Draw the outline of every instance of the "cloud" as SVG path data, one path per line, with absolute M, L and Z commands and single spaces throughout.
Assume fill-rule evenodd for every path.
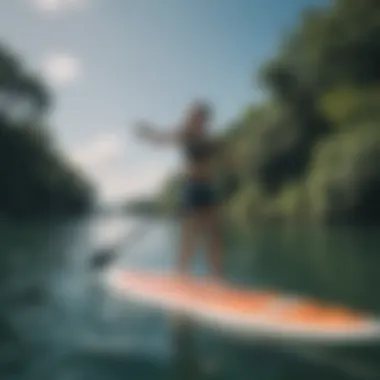
M 147 161 L 134 168 L 126 168 L 126 170 L 115 170 L 107 174 L 99 184 L 100 192 L 103 200 L 108 201 L 126 200 L 128 198 L 154 195 L 159 189 L 172 170 L 170 166 L 167 162 L 157 161 L 153 163 Z
M 125 148 L 131 148 L 127 139 L 123 136 L 117 133 L 108 133 L 104 132 L 97 135 L 92 140 L 72 151 L 69 155 L 70 160 L 93 181 L 98 188 L 99 193 L 102 200 L 107 202 L 122 201 L 130 197 L 149 196 L 159 189 L 160 186 L 173 169 L 170 163 L 172 160 L 165 159 L 161 160 L 153 160 L 145 156 L 141 157 L 136 161 L 133 160 L 135 152 Z
M 57 13 L 65 11 L 81 9 L 85 8 L 88 4 L 90 0 L 31 0 L 34 7 L 41 11 L 46 12 L 53 13 Z
M 106 168 L 121 156 L 122 152 L 122 141 L 124 145 L 124 142 L 117 134 L 109 133 L 102 133 L 93 138 L 90 142 L 72 152 L 70 156 L 71 160 L 89 174 L 94 176 L 102 170 Z
M 69 54 L 52 54 L 44 60 L 42 67 L 43 75 L 54 85 L 61 85 L 70 84 L 78 80 L 82 73 L 82 67 L 81 63 L 79 59 Z

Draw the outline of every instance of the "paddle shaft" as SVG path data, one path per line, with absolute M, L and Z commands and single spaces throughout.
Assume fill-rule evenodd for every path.
M 128 233 L 126 235 L 122 240 L 115 244 L 110 247 L 104 247 L 99 249 L 93 254 L 91 258 L 90 267 L 94 269 L 101 269 L 108 265 L 118 257 L 120 253 L 122 247 L 129 249 L 139 240 L 150 230 L 145 223 L 141 224 Z

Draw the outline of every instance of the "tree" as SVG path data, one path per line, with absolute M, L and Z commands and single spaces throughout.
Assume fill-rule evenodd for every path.
M 0 213 L 12 217 L 63 216 L 88 210 L 91 206 L 94 195 L 93 190 L 89 183 L 76 172 L 61 156 L 55 148 L 52 136 L 46 125 L 46 115 L 51 104 L 51 95 L 41 80 L 27 71 L 20 58 L 15 57 L 8 49 L 0 44 L 0 178 L 2 186 L 0 188 Z

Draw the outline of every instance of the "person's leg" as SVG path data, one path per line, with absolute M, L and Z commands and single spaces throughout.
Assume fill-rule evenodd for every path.
M 190 260 L 196 245 L 196 216 L 192 213 L 188 213 L 183 219 L 181 227 L 180 247 L 178 269 L 181 275 L 185 275 L 189 268 L 190 264 Z
M 211 274 L 213 278 L 217 279 L 221 278 L 222 270 L 223 248 L 221 224 L 221 219 L 220 210 L 218 206 L 211 206 L 204 210 L 203 211 L 203 226 L 204 224 L 203 234 L 206 246 L 208 258 L 210 263 L 211 268 Z
M 178 270 L 182 274 L 186 274 L 189 269 L 191 259 L 195 250 L 200 230 L 202 227 L 202 221 L 201 216 L 198 210 L 199 202 L 202 202 L 202 193 L 199 188 L 198 184 L 190 181 L 184 185 L 182 196 L 182 210 L 183 212 L 181 230 L 180 246 Z

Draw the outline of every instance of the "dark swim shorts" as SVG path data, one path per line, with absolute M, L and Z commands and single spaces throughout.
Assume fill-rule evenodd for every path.
M 181 202 L 183 210 L 195 210 L 209 207 L 217 204 L 218 200 L 217 194 L 212 183 L 205 182 L 191 181 L 187 181 L 183 186 L 181 196 Z

